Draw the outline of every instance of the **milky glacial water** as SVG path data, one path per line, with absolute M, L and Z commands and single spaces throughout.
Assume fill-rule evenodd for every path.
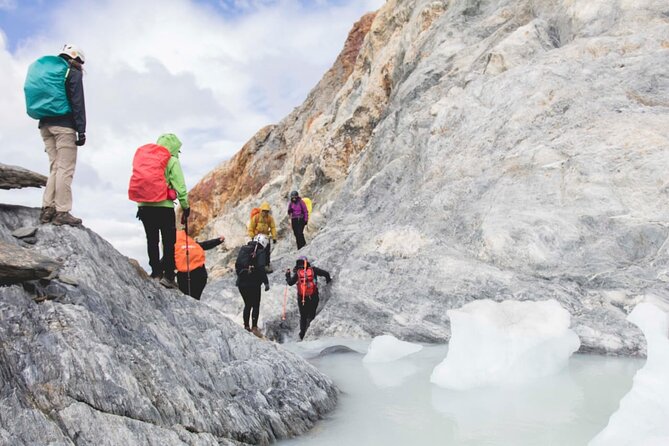
M 289 349 L 303 356 L 324 373 L 332 378 L 342 392 L 337 408 L 307 434 L 295 439 L 279 442 L 281 446 L 314 445 L 322 446 L 409 445 L 525 446 L 583 446 L 607 425 L 609 416 L 617 409 L 619 401 L 630 389 L 635 372 L 644 364 L 644 360 L 586 355 L 573 355 L 569 367 L 559 374 L 539 381 L 506 388 L 485 388 L 467 391 L 453 391 L 437 387 L 428 380 L 434 367 L 446 357 L 447 346 L 427 346 L 419 352 L 397 361 L 384 364 L 363 364 L 362 359 L 369 342 L 331 339 L 285 345 Z M 331 345 L 346 345 L 361 353 L 341 353 L 317 357 L 320 351 Z

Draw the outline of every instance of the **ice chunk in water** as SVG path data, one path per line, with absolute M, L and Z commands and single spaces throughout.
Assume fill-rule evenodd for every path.
M 373 339 L 369 346 L 368 351 L 363 360 L 364 363 L 380 363 L 391 362 L 420 351 L 423 347 L 420 345 L 399 340 L 391 335 L 381 335 Z
M 553 374 L 567 366 L 569 358 L 580 346 L 580 339 L 570 328 L 570 314 L 556 300 L 538 301 L 506 301 L 499 303 L 486 299 L 472 302 L 456 310 L 448 310 L 452 334 L 446 359 L 434 369 L 430 381 L 442 387 L 459 390 L 487 386 L 520 383 Z
M 608 425 L 590 442 L 588 446 L 647 445 L 669 445 L 669 341 L 668 337 L 669 323 L 667 314 L 651 303 L 641 303 L 635 307 L 628 317 L 628 320 L 638 326 L 643 332 L 647 341 L 647 362 L 634 376 L 632 389 L 621 400 L 619 409 L 610 417 Z

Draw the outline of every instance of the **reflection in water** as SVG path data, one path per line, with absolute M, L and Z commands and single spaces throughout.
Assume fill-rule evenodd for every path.
M 334 380 L 342 391 L 338 408 L 310 432 L 299 438 L 280 442 L 280 445 L 340 446 L 344 445 L 371 446 L 419 445 L 488 446 L 584 445 L 606 425 L 608 418 L 616 409 L 620 398 L 630 389 L 632 377 L 644 361 L 636 359 L 577 355 L 570 360 L 569 368 L 562 373 L 537 382 L 511 387 L 455 391 L 439 388 L 429 382 L 431 372 L 446 356 L 447 346 L 428 346 L 418 353 L 391 363 L 363 365 L 362 358 L 368 344 L 363 341 L 345 341 L 338 339 L 293 344 L 286 347 L 305 357 Z M 318 357 L 318 352 L 334 344 L 345 344 L 362 354 L 335 354 Z

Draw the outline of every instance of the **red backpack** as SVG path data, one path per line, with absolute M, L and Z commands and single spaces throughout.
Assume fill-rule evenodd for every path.
M 138 148 L 133 159 L 133 170 L 129 185 L 128 194 L 129 199 L 136 202 L 159 202 L 168 199 L 168 187 L 165 175 L 165 171 L 171 155 L 168 149 L 162 146 L 155 144 L 147 144 Z
M 315 294 L 317 290 L 317 286 L 315 282 L 315 277 L 313 269 L 310 267 L 306 268 L 300 268 L 297 270 L 298 282 L 297 280 L 298 288 L 298 296 L 302 298 L 304 304 L 305 297 L 310 297 Z

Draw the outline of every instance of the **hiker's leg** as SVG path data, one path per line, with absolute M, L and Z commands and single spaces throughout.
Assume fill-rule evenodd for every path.
M 51 126 L 50 131 L 54 136 L 56 144 L 56 154 L 55 167 L 56 171 L 55 178 L 55 206 L 57 212 L 70 212 L 72 208 L 72 193 L 71 186 L 75 170 L 77 157 L 76 134 L 74 130 L 66 127 Z
M 195 269 L 190 273 L 190 282 L 191 296 L 197 300 L 200 300 L 201 295 L 206 285 L 208 276 L 205 266 L 200 267 Z
M 146 206 L 139 208 L 138 215 L 143 224 L 145 231 L 147 242 L 147 251 L 149 259 L 149 263 L 152 269 L 151 276 L 156 277 L 160 275 L 162 271 L 159 248 L 159 227 L 156 216 L 155 208 Z
M 44 142 L 45 148 L 49 161 L 49 174 L 45 190 L 43 195 L 42 208 L 52 207 L 55 208 L 55 193 L 56 171 L 55 167 L 56 157 L 56 143 L 55 138 L 51 133 L 48 126 L 45 126 L 40 129 L 40 133 Z
M 319 301 L 319 297 L 317 293 L 307 300 L 306 322 L 305 333 L 308 328 L 315 317 Z
M 260 305 L 261 293 L 261 284 L 252 288 L 252 294 L 253 292 L 252 299 L 252 313 L 251 317 L 252 321 L 252 327 L 257 327 L 259 316 Z
M 293 231 L 298 249 L 300 248 L 300 239 L 299 235 L 300 231 L 300 227 L 299 222 L 300 224 L 301 219 L 291 219 L 291 227 Z
M 298 250 L 307 244 L 306 243 L 303 232 L 305 226 L 303 218 L 293 220 L 296 239 Z
M 176 277 L 178 286 L 181 292 L 187 295 L 188 295 L 188 286 L 187 273 L 181 272 L 177 272 Z
M 249 321 L 251 310 L 251 299 L 249 295 L 249 288 L 242 288 L 240 287 L 238 288 L 243 299 L 245 305 L 243 311 L 243 321 L 245 329 L 249 329 Z
M 175 274 L 175 269 L 174 248 L 176 241 L 176 227 L 175 222 L 176 218 L 174 208 L 159 208 L 161 213 L 160 224 L 160 230 L 162 239 L 163 257 L 163 267 L 164 277 L 170 280 L 174 280 Z
M 299 335 L 302 340 L 306 332 L 307 326 L 307 318 L 308 312 L 306 307 L 307 299 L 305 299 L 305 305 L 302 304 L 302 299 L 299 295 L 297 301 L 300 315 L 300 330 Z
M 271 246 L 271 240 L 268 236 L 268 243 L 266 249 L 266 266 L 269 266 L 270 264 Z

